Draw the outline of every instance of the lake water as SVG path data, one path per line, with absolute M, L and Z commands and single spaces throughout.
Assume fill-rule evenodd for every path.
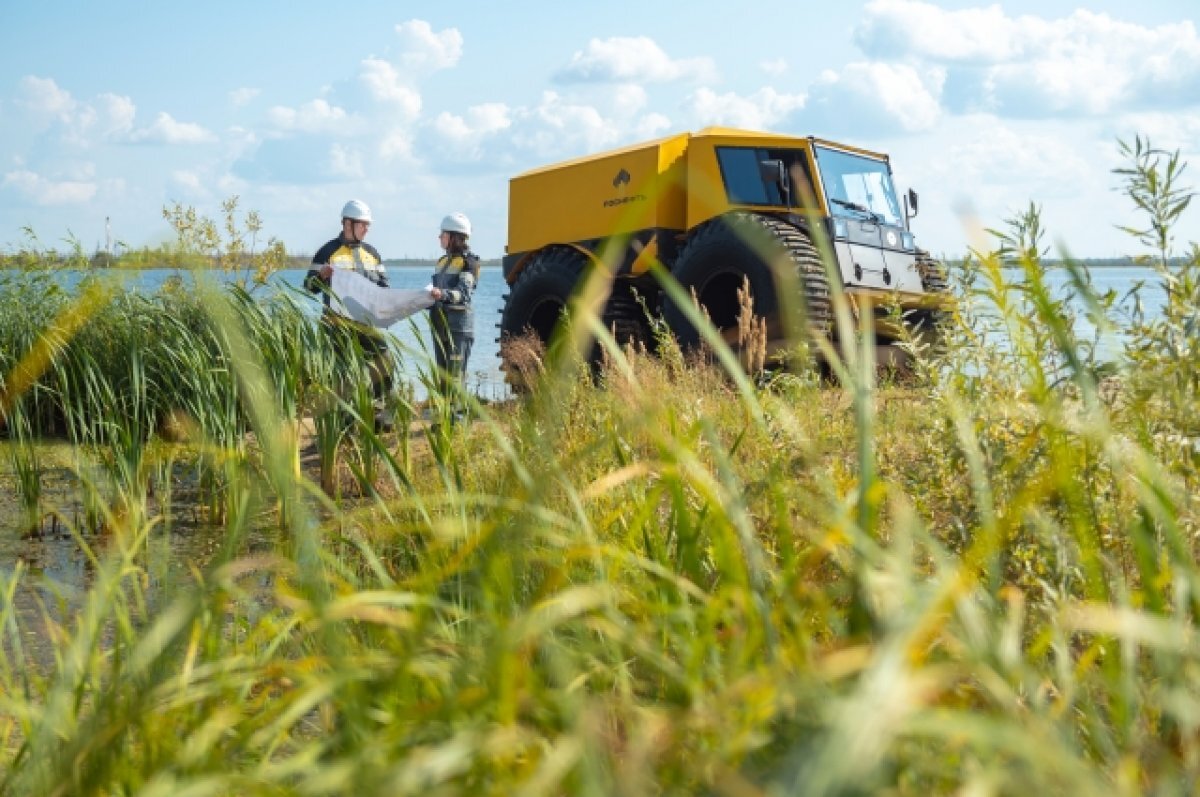
M 467 386 L 477 395 L 486 399 L 500 399 L 508 394 L 501 367 L 498 342 L 498 324 L 507 287 L 498 268 L 486 268 L 483 272 L 474 297 L 475 311 L 475 340 L 468 369 Z M 1165 300 L 1161 279 L 1152 268 L 1137 266 L 1107 266 L 1091 269 L 1090 274 L 1098 295 L 1112 289 L 1118 295 L 1118 310 L 1113 320 L 1120 324 L 1126 321 L 1134 303 L 1127 295 L 1134 286 L 1141 284 L 1140 300 L 1146 319 L 1155 318 L 1160 312 Z M 395 324 L 390 330 L 400 343 L 402 373 L 422 398 L 422 388 L 417 369 L 429 350 L 427 320 L 423 313 Z M 150 292 L 157 291 L 168 278 L 182 274 L 186 280 L 191 278 L 190 273 L 167 269 L 105 272 L 116 275 L 128 288 Z M 433 269 L 424 267 L 393 268 L 388 271 L 391 288 L 419 289 L 428 284 Z M 287 269 L 273 275 L 271 285 L 284 284 L 300 290 L 307 269 Z M 1122 341 L 1119 332 L 1101 339 L 1100 351 L 1107 359 L 1116 359 L 1120 353 Z M 79 271 L 62 271 L 60 284 L 69 289 L 74 288 L 86 273 Z M 1047 272 L 1050 285 L 1057 290 L 1067 281 L 1063 269 L 1052 269 Z M 1090 337 L 1095 330 L 1084 317 L 1077 320 L 1077 331 L 1081 336 Z M 1014 282 L 1022 277 L 1018 269 L 1009 272 Z M 314 296 L 311 303 L 314 314 L 321 308 Z M 411 356 L 402 356 L 405 351 L 418 353 Z M 222 274 L 217 279 L 230 279 Z
M 1127 328 L 1136 304 L 1139 304 L 1143 319 L 1149 321 L 1160 317 L 1166 301 L 1166 293 L 1160 276 L 1153 268 L 1141 266 L 1108 266 L 1090 269 L 1089 274 L 1095 294 L 1101 296 L 1112 290 L 1117 298 L 1111 320 L 1117 328 L 1112 334 L 1100 337 L 1098 353 L 1107 360 L 1116 360 L 1120 358 L 1123 344 L 1123 329 Z M 1056 292 L 1067 284 L 1067 275 L 1063 269 L 1054 269 L 1048 272 L 1048 283 Z M 1096 328 L 1080 313 L 1076 320 L 1075 331 L 1082 338 L 1091 338 Z M 1024 275 L 1014 270 L 1012 277 L 1015 281 Z M 1136 299 L 1130 293 L 1138 287 Z
M 499 269 L 483 269 L 480 281 L 473 298 L 475 313 L 475 340 L 468 366 L 467 386 L 477 395 L 486 399 L 500 399 L 508 394 L 499 356 L 498 327 L 504 294 L 507 290 Z M 418 368 L 430 353 L 427 314 L 419 313 L 392 326 L 389 331 L 399 342 L 401 376 L 413 385 L 418 398 L 423 398 L 423 387 L 418 375 Z M 101 272 L 119 279 L 128 289 L 150 293 L 157 291 L 169 278 L 181 276 L 187 281 L 193 278 L 192 273 L 173 269 L 143 269 Z M 419 289 L 429 284 L 433 266 L 426 268 L 409 267 L 388 269 L 389 287 L 401 289 Z M 303 292 L 302 285 L 308 268 L 282 270 L 273 275 L 267 287 L 285 285 Z M 73 270 L 60 271 L 59 284 L 72 291 L 88 272 Z M 200 272 L 201 278 L 214 277 L 220 281 L 229 281 L 237 276 L 214 272 Z M 319 297 L 311 295 L 310 305 L 315 316 L 321 311 Z

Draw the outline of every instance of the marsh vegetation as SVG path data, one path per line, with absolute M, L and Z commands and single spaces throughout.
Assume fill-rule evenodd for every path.
M 66 294 L 35 267 L 0 275 L 2 486 L 15 500 L 7 535 L 66 534 L 88 557 L 86 581 L 62 586 L 11 561 L 0 567 L 0 794 L 848 794 L 1193 793 L 1200 785 L 1200 567 L 1197 558 L 1200 249 L 1179 250 L 1169 231 L 1191 199 L 1178 158 L 1136 140 L 1121 176 L 1135 205 L 1130 226 L 1168 292 L 1161 315 L 1118 317 L 1078 263 L 1047 261 L 1036 205 L 998 226 L 994 251 L 972 253 L 952 273 L 961 300 L 933 349 L 916 345 L 906 373 L 881 372 L 849 306 L 838 300 L 839 344 L 825 346 L 829 369 L 772 373 L 738 360 L 714 333 L 706 356 L 686 356 L 663 335 L 656 356 L 617 347 L 603 326 L 581 311 L 559 347 L 532 362 L 528 392 L 516 401 L 474 406 L 475 423 L 453 430 L 425 423 L 443 412 L 435 390 L 425 407 L 402 394 L 400 432 L 376 434 L 359 378 L 345 381 L 320 330 L 286 293 L 261 298 L 236 287 L 127 296 L 97 281 Z M 165 565 L 157 541 L 181 530 L 214 534 L 220 544 L 205 559 Z M 1120 361 L 1104 360 L 1071 318 L 1083 311 L 1098 332 L 1119 324 L 1126 337 Z M 606 352 L 598 372 L 579 362 L 594 336 Z M 1065 269 L 1067 291 L 1048 288 L 1046 269 Z M 69 489 L 46 490 L 48 471 L 69 473 Z M 37 613 L 16 611 L 33 594 Z

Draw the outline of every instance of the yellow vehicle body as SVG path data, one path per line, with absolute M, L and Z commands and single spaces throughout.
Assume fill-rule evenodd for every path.
M 686 153 L 691 136 L 683 134 L 530 171 L 511 179 L 507 252 L 530 254 L 550 244 L 576 244 L 664 227 L 680 230 L 685 229 L 686 207 Z
M 580 245 L 591 250 L 595 242 L 650 231 L 660 234 L 680 234 L 742 205 L 727 201 L 716 153 L 718 147 L 753 147 L 766 145 L 805 150 L 810 158 L 813 143 L 825 143 L 886 161 L 885 155 L 814 138 L 794 137 L 711 126 L 695 133 L 683 133 L 534 169 L 511 178 L 510 187 L 506 275 L 511 283 L 522 259 L 550 244 Z M 822 215 L 828 215 L 828 206 L 810 186 L 798 193 L 792 209 L 799 213 L 811 208 Z M 648 265 L 644 257 L 628 273 L 641 274 Z
M 825 331 L 832 325 L 828 278 L 817 247 L 828 242 L 844 291 L 854 299 L 874 305 L 885 302 L 905 308 L 939 308 L 945 305 L 945 278 L 940 266 L 917 248 L 907 223 L 915 213 L 916 194 L 911 192 L 903 208 L 892 183 L 887 155 L 826 140 L 717 127 L 710 127 L 530 170 L 511 178 L 507 245 L 503 265 L 505 280 L 514 287 L 500 321 L 503 336 L 531 328 L 547 341 L 565 290 L 583 269 L 598 264 L 614 273 L 613 310 L 604 320 L 633 326 L 632 295 L 652 309 L 662 303 L 668 323 L 687 324 L 645 275 L 653 261 L 661 262 L 685 288 L 694 292 L 715 324 L 723 330 L 732 329 L 733 298 L 744 277 L 751 277 L 757 314 L 761 295 L 764 318 L 778 311 L 774 285 L 761 255 L 735 239 L 765 235 L 795 263 L 809 307 Z M 876 330 L 892 338 L 882 318 Z

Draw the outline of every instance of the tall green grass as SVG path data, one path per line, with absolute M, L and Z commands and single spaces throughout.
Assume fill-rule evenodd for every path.
M 37 580 L 17 565 L 0 582 L 0 738 L 8 766 L 0 777 L 2 794 L 663 794 L 1194 793 L 1200 777 L 1200 650 L 1197 629 L 1195 369 L 1179 374 L 1194 355 L 1198 254 L 1193 244 L 1160 319 L 1132 326 L 1124 366 L 1103 366 L 1091 341 L 1078 339 L 1068 311 L 1080 305 L 1103 325 L 1114 307 L 1067 258 L 1070 296 L 1049 290 L 1035 205 L 998 231 L 996 251 L 972 253 L 958 278 L 961 301 L 936 348 L 915 347 L 915 377 L 880 377 L 869 335 L 852 334 L 852 311 L 839 296 L 840 349 L 826 349 L 837 384 L 802 370 L 755 383 L 710 329 L 711 357 L 693 363 L 664 337 L 659 358 L 619 349 L 589 309 L 606 288 L 600 276 L 582 291 L 568 343 L 522 402 L 473 408 L 479 421 L 456 435 L 381 437 L 361 423 L 336 436 L 319 424 L 354 401 L 334 402 L 333 361 L 314 322 L 287 300 L 228 293 L 62 297 L 23 326 L 4 319 L 6 413 L 19 397 L 42 434 L 65 434 L 109 475 L 108 507 L 140 504 L 79 541 L 94 552 L 94 575 L 73 615 L 36 622 L 50 650 L 31 650 L 15 606 Z M 162 449 L 207 474 L 226 543 L 213 561 L 169 578 L 147 578 L 157 565 L 147 547 L 163 517 L 141 479 L 169 478 L 145 463 Z M 1177 158 L 1136 141 L 1126 185 L 1152 230 L 1185 201 Z M 355 490 L 336 490 L 338 473 L 298 469 L 298 419 L 315 411 L 320 460 L 344 450 Z M 248 536 L 263 521 L 284 530 L 273 549 L 250 548 Z M 607 350 L 598 378 L 581 362 L 594 336 Z

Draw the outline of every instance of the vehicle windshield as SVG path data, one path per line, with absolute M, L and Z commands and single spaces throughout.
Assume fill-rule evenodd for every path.
M 885 162 L 824 147 L 817 146 L 817 163 L 831 211 L 834 216 L 859 219 L 870 218 L 881 223 L 902 227 L 901 213 L 888 167 Z

